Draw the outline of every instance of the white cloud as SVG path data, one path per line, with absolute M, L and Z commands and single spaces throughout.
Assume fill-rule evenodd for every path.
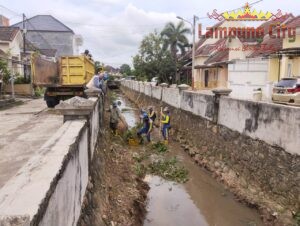
M 103 4 L 117 4 L 122 2 L 122 0 L 92 0 L 92 2 Z
M 85 14 L 84 20 L 76 11 L 71 13 L 59 12 L 55 12 L 56 16 L 68 25 L 73 28 L 75 32 L 81 34 L 84 39 L 84 44 L 83 49 L 88 49 L 93 53 L 94 58 L 114 66 L 118 66 L 123 63 L 131 63 L 132 59 L 131 57 L 137 53 L 139 44 L 143 37 L 148 33 L 154 31 L 154 29 L 162 29 L 165 24 L 169 21 L 176 21 L 176 16 L 172 13 L 166 13 L 148 12 L 138 8 L 131 4 L 128 4 L 123 11 L 116 15 L 109 17 L 94 12 Z
M 47 1 L 41 2 L 37 0 L 30 0 L 20 3 L 20 7 L 27 9 L 26 15 L 29 17 L 39 14 L 51 14 L 75 31 L 74 32 L 83 36 L 84 43 L 80 50 L 89 49 L 95 59 L 114 66 L 119 66 L 123 63 L 127 63 L 131 64 L 132 58 L 137 52 L 140 42 L 145 35 L 155 29 L 161 29 L 169 21 L 176 21 L 176 17 L 174 13 L 161 13 L 153 11 L 147 11 L 137 7 L 130 3 L 121 3 L 121 0 L 92 0 L 85 4 L 70 2 L 66 0 L 52 1 Z M 20 21 L 20 17 L 16 22 Z M 117 6 L 120 9 L 116 10 Z
M 236 0 L 228 1 L 220 0 L 208 1 L 203 4 L 203 1 L 191 0 L 187 5 L 186 1 L 178 1 L 175 5 L 173 0 L 154 0 L 150 1 L 134 0 L 59 0 L 53 1 L 47 0 L 43 1 L 37 0 L 28 0 L 24 1 L 20 0 L 13 1 L 9 0 L 1 0 L 1 4 L 19 13 L 24 12 L 28 17 L 38 14 L 51 14 L 71 28 L 77 33 L 82 35 L 84 39 L 84 44 L 81 50 L 88 49 L 92 52 L 95 59 L 112 65 L 117 66 L 123 63 L 131 63 L 131 57 L 137 53 L 139 44 L 144 35 L 156 29 L 162 29 L 166 22 L 171 21 L 177 22 L 175 15 L 177 14 L 191 20 L 193 14 L 202 17 L 216 8 L 219 12 L 239 7 L 247 1 Z M 255 6 L 258 10 L 271 11 L 276 11 L 279 7 L 285 12 L 294 11 L 295 16 L 299 13 L 300 3 L 294 0 L 279 1 L 274 4 L 274 0 L 265 0 Z M 208 19 L 201 20 L 203 27 L 214 24 L 216 21 Z M 12 13 L 2 9 L 0 13 L 7 13 L 9 17 L 15 16 Z M 22 17 L 15 17 L 12 22 L 19 22 Z

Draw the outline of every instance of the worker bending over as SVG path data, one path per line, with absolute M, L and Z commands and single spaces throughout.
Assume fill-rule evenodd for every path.
M 147 140 L 149 142 L 151 142 L 151 136 L 150 136 L 152 129 L 153 125 L 152 120 L 147 116 L 149 115 L 145 114 L 143 116 L 143 126 L 137 133 L 137 134 L 140 139 L 140 144 L 144 143 L 143 142 L 142 134 L 146 134 Z
M 170 121 L 170 115 L 168 107 L 165 107 L 161 113 L 161 122 L 162 126 L 161 130 L 164 140 L 165 144 L 168 144 L 169 136 L 169 129 L 171 128 Z
M 111 114 L 110 115 L 110 127 L 114 135 L 117 135 L 117 129 L 119 121 L 120 120 L 122 120 L 121 113 L 118 107 L 117 106 L 117 102 L 114 101 L 112 105 L 112 108 L 110 110 Z
M 148 113 L 149 117 L 152 121 L 153 125 L 155 125 L 155 121 L 157 116 L 156 117 L 156 112 L 154 110 L 152 106 L 151 105 L 148 109 Z

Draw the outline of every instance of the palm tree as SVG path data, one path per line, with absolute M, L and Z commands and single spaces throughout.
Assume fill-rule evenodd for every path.
M 177 84 L 179 80 L 179 73 L 178 75 L 177 70 L 178 54 L 177 53 L 179 48 L 181 54 L 184 54 L 186 49 L 189 45 L 188 38 L 187 40 L 186 34 L 190 34 L 191 30 L 190 29 L 185 27 L 184 21 L 180 21 L 177 25 L 171 22 L 167 23 L 163 30 L 162 29 L 161 36 L 163 37 L 164 41 L 164 47 L 163 47 L 165 50 L 169 48 L 173 57 L 174 61 L 174 65 L 176 69 L 176 73 L 175 80 Z

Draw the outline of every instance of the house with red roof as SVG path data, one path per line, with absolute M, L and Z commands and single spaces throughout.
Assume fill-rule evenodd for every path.
M 230 39 L 228 31 L 232 28 L 241 27 L 245 26 L 241 22 L 237 21 L 223 21 L 216 24 L 210 28 L 212 36 L 208 36 L 208 30 L 205 35 L 205 41 L 202 41 L 201 45 L 198 46 L 195 53 L 194 84 L 194 88 L 197 90 L 210 89 L 220 87 L 227 87 L 228 75 L 228 64 L 234 60 L 241 59 L 245 59 L 250 52 L 251 51 L 244 51 L 243 46 L 245 45 L 246 41 L 250 42 L 248 39 L 242 40 L 239 39 L 232 34 Z
M 274 35 L 277 31 L 277 25 L 284 25 L 287 27 L 295 27 L 300 26 L 299 16 L 295 18 L 292 14 L 289 14 L 276 20 L 271 20 L 266 22 L 259 26 L 261 28 L 265 31 L 265 35 L 262 40 L 257 40 L 256 44 L 251 47 L 253 47 L 250 54 L 244 59 L 233 61 L 228 67 L 228 88 L 232 89 L 231 96 L 238 98 L 249 99 L 253 99 L 253 95 L 257 89 L 261 89 L 263 99 L 270 99 L 274 83 L 277 83 L 281 78 L 286 77 L 299 75 L 300 70 L 298 60 L 297 58 L 291 59 L 291 55 L 287 55 L 288 52 L 292 51 L 300 47 L 300 37 L 296 36 L 294 41 L 287 36 L 288 30 L 285 37 L 283 37 L 282 32 L 280 37 L 271 37 L 269 33 L 271 27 Z

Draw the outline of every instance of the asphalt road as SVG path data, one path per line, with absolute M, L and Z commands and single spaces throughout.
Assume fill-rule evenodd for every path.
M 10 108 L 6 110 L 0 110 L 0 189 L 8 180 L 12 178 L 30 157 L 34 156 L 39 149 L 58 129 L 63 123 L 63 117 L 59 115 L 52 109 L 48 109 L 42 99 L 24 99 L 24 104 Z

